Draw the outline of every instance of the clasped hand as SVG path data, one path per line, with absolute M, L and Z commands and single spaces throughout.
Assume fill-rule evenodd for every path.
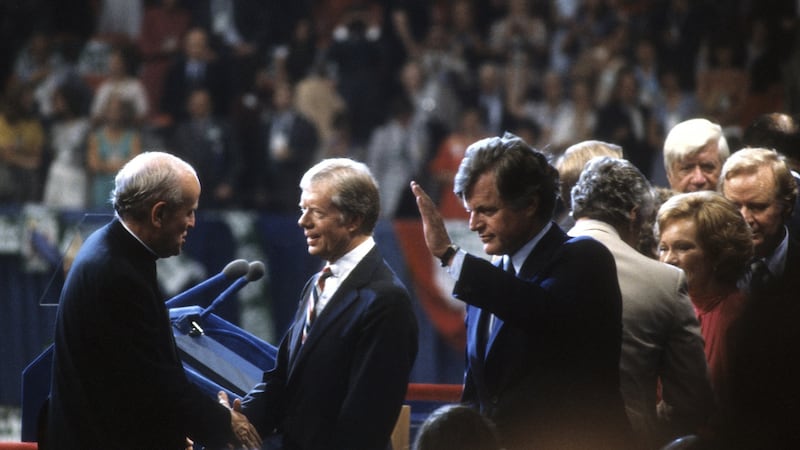
M 241 411 L 241 399 L 235 399 L 231 405 L 228 396 L 223 390 L 218 393 L 218 399 L 219 403 L 228 408 L 231 414 L 231 423 L 233 431 L 241 447 L 247 449 L 260 449 L 262 445 L 262 441 L 260 436 L 255 428 Z

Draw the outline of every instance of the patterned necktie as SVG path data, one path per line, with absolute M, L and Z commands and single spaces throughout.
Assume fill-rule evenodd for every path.
M 316 318 L 317 313 L 316 308 L 320 297 L 324 289 L 325 283 L 327 278 L 333 275 L 329 266 L 326 266 L 318 276 L 309 300 L 306 313 L 306 319 L 303 330 L 302 341 L 304 343 Z
M 763 257 L 752 262 L 750 266 L 749 277 L 749 285 L 751 293 L 762 293 L 770 288 L 772 284 L 773 278 L 766 261 Z

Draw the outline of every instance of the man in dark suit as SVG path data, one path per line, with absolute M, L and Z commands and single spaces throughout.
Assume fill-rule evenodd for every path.
M 176 350 L 166 308 L 157 283 L 155 260 L 179 254 L 189 229 L 193 226 L 201 188 L 194 169 L 176 156 L 159 152 L 148 152 L 135 157 L 118 172 L 112 197 L 117 218 L 88 237 L 74 260 L 62 291 L 56 323 L 51 393 L 47 426 L 41 447 L 51 449 L 185 449 L 189 438 L 210 446 L 222 446 L 238 440 L 250 448 L 261 444 L 258 434 L 241 413 L 223 408 L 187 380 Z
M 235 135 L 226 119 L 213 115 L 213 105 L 208 91 L 201 88 L 191 92 L 187 102 L 188 119 L 179 123 L 171 141 L 172 152 L 190 163 L 195 168 L 205 187 L 201 194 L 200 203 L 206 209 L 220 209 L 235 206 L 238 199 L 238 184 L 243 168 L 243 157 Z
M 325 260 L 325 270 L 310 279 L 302 293 L 295 320 L 281 342 L 275 367 L 264 374 L 263 379 L 242 401 L 242 411 L 265 437 L 266 448 L 309 450 L 381 450 L 386 448 L 405 395 L 418 344 L 416 319 L 406 289 L 382 257 L 373 240 L 372 233 L 379 214 L 379 196 L 376 182 L 365 165 L 349 159 L 325 159 L 306 172 L 301 181 L 300 216 L 298 224 L 305 232 L 309 253 Z
M 169 116 L 173 124 L 187 118 L 188 114 L 185 107 L 190 93 L 199 88 L 205 89 L 209 92 L 214 108 L 214 114 L 218 116 L 225 116 L 229 111 L 233 96 L 231 86 L 228 68 L 224 66 L 223 61 L 209 46 L 207 32 L 201 28 L 193 28 L 187 32 L 184 38 L 183 53 L 173 64 L 168 71 L 164 81 L 163 95 L 161 101 L 161 110 Z
M 297 181 L 314 160 L 319 142 L 318 130 L 314 124 L 296 110 L 293 104 L 293 93 L 292 86 L 286 83 L 279 83 L 275 86 L 272 98 L 272 110 L 263 116 L 261 125 L 263 140 L 263 144 L 252 167 L 258 171 L 255 175 L 264 182 L 256 192 L 256 204 L 272 212 L 287 213 L 295 213 L 297 205 Z M 269 176 L 259 176 L 265 172 Z
M 642 104 L 639 96 L 640 88 L 639 83 L 632 68 L 624 66 L 617 71 L 611 98 L 597 111 L 597 122 L 594 128 L 594 134 L 596 139 L 617 144 L 624 148 L 626 158 L 639 168 L 649 179 L 653 177 L 653 158 L 657 153 L 656 149 L 661 142 L 656 142 L 655 123 L 650 108 Z
M 588 237 L 569 238 L 552 220 L 558 186 L 558 174 L 542 154 L 514 135 L 479 140 L 468 148 L 455 177 L 454 192 L 461 198 L 470 216 L 469 227 L 479 235 L 486 253 L 498 257 L 495 265 L 461 250 L 452 243 L 430 197 L 413 181 L 412 186 L 421 213 L 426 243 L 456 280 L 453 295 L 467 304 L 467 361 L 463 400 L 472 404 L 496 423 L 505 448 L 511 449 L 624 449 L 630 433 L 620 393 L 619 372 L 621 337 L 621 296 L 612 255 L 602 244 Z
M 800 291 L 800 245 L 788 230 L 787 224 L 792 214 L 798 192 L 794 178 L 784 158 L 774 150 L 762 148 L 744 148 L 732 154 L 724 164 L 720 181 L 720 189 L 723 195 L 737 205 L 752 230 L 755 260 L 743 284 L 750 296 L 737 322 L 732 326 L 729 365 L 731 373 L 721 448 L 739 449 L 762 448 L 799 448 L 800 436 L 797 412 L 800 408 L 800 391 L 796 382 L 800 374 L 800 360 L 796 357 L 800 340 L 797 324 L 800 308 L 796 297 Z
M 760 148 L 744 148 L 731 155 L 723 166 L 719 184 L 719 189 L 723 196 L 735 204 L 752 230 L 754 257 L 753 269 L 745 282 L 747 290 L 757 290 L 762 288 L 779 289 L 789 292 L 794 292 L 800 281 L 800 244 L 788 232 L 787 223 L 791 217 L 798 193 L 797 185 L 784 157 L 772 149 Z
M 744 131 L 742 141 L 744 147 L 755 147 L 773 149 L 786 158 L 786 163 L 789 167 L 796 184 L 800 185 L 800 122 L 797 117 L 785 113 L 773 112 L 761 114 L 752 121 Z M 795 239 L 800 238 L 800 195 L 795 200 L 791 216 L 787 223 L 789 235 Z

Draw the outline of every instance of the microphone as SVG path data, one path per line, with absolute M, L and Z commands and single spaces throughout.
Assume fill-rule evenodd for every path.
M 193 304 L 197 304 L 205 296 L 209 297 L 219 292 L 232 281 L 245 275 L 250 272 L 250 265 L 245 259 L 238 259 L 229 263 L 223 268 L 221 272 L 173 297 L 165 302 L 168 309 Z
M 200 319 L 204 319 L 209 314 L 221 303 L 231 297 L 240 290 L 248 283 L 259 279 L 266 273 L 265 265 L 260 261 L 254 261 L 249 263 L 248 273 L 235 281 L 227 288 L 205 309 L 200 314 Z

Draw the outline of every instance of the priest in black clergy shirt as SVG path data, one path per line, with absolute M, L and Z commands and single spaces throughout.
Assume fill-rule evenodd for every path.
M 195 170 L 186 162 L 168 153 L 146 152 L 135 157 L 118 172 L 111 198 L 116 215 L 112 221 L 89 236 L 79 251 L 70 269 L 60 298 L 55 329 L 52 381 L 46 429 L 38 440 L 41 449 L 131 449 L 185 450 L 189 439 L 213 448 L 224 447 L 229 443 L 242 444 L 249 448 L 259 447 L 261 442 L 257 433 L 242 414 L 223 407 L 188 380 L 177 354 L 167 310 L 157 282 L 156 260 L 179 254 L 189 231 L 193 227 L 201 189 Z

